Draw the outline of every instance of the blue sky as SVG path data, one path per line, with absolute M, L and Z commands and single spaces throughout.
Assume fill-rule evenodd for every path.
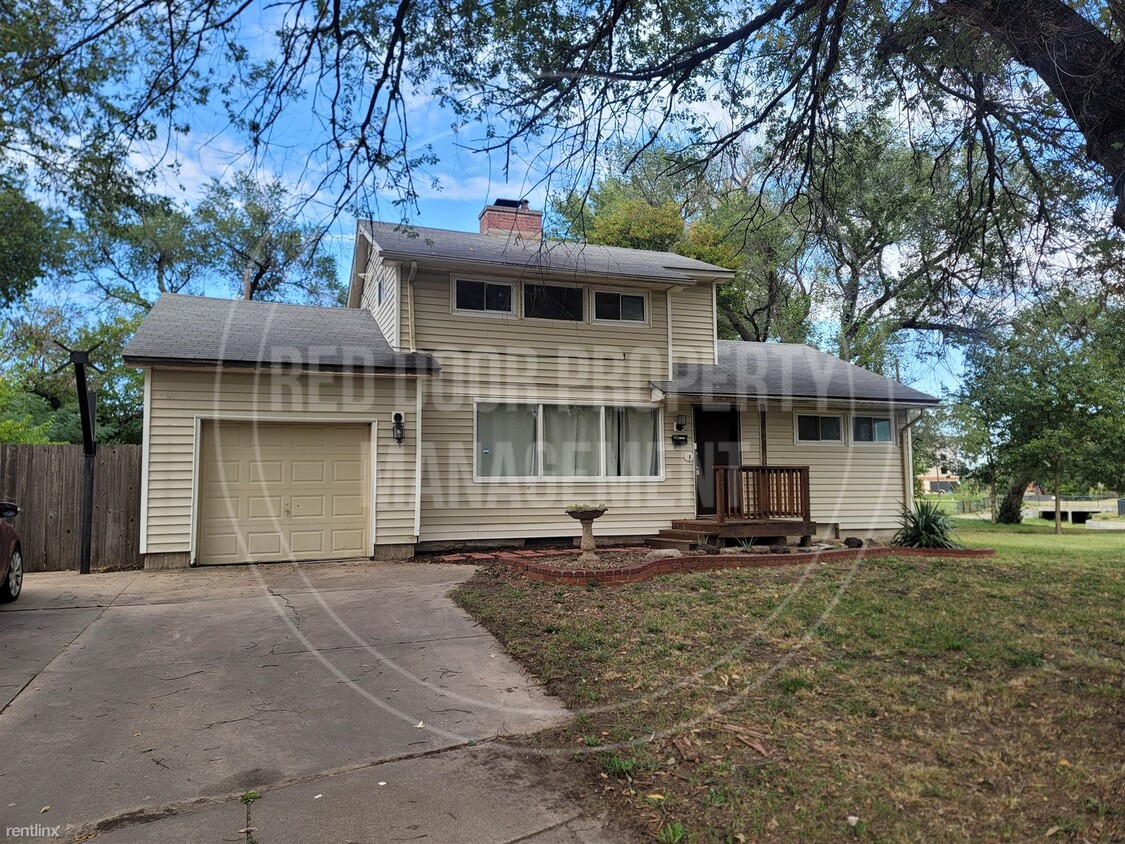
M 471 127 L 459 134 L 451 128 L 455 118 L 422 97 L 410 97 L 411 142 L 417 148 L 429 144 L 438 161 L 416 177 L 417 206 L 409 208 L 408 217 L 415 224 L 462 231 L 477 231 L 479 211 L 498 197 L 528 198 L 534 208 L 543 208 L 551 187 L 528 161 L 513 157 L 509 173 L 504 173 L 502 156 L 472 151 L 480 141 L 479 132 Z M 252 162 L 250 154 L 238 136 L 226 126 L 225 117 L 200 112 L 192 117 L 193 132 L 176 140 L 172 153 L 180 166 L 166 173 L 162 190 L 188 204 L 199 200 L 210 178 L 223 179 Z M 292 186 L 295 196 L 307 194 L 321 175 L 311 159 L 309 116 L 289 115 L 273 134 L 271 151 L 262 171 L 265 176 L 276 176 Z M 903 382 L 938 395 L 957 383 L 961 360 L 955 355 L 943 361 L 905 353 L 900 361 Z M 336 259 L 341 280 L 347 282 L 352 257 L 355 217 L 346 212 L 331 220 L 327 244 Z M 393 204 L 394 194 L 377 196 L 371 217 L 398 222 L 404 212 Z M 304 209 L 308 220 L 321 225 L 329 221 L 332 195 L 328 192 Z M 137 164 L 152 160 L 153 153 L 139 149 Z M 230 296 L 231 289 L 208 289 L 207 295 Z

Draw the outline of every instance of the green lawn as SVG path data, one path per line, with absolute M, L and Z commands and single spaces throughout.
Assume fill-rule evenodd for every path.
M 571 588 L 533 583 L 498 569 L 484 570 L 455 594 L 459 602 L 499 637 L 509 651 L 579 713 L 572 725 L 526 739 L 549 763 L 570 771 L 584 800 L 642 841 L 837 841 L 848 836 L 870 841 L 1125 840 L 1125 688 L 1125 537 L 1072 529 L 1059 538 L 1040 527 L 1005 528 L 959 520 L 965 544 L 998 548 L 997 558 L 953 561 L 886 558 L 862 562 L 674 576 L 619 588 Z

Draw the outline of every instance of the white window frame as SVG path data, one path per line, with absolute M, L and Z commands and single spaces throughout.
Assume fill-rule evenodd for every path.
M 608 400 L 599 402 L 552 399 L 519 399 L 507 397 L 503 398 L 474 398 L 473 404 L 472 444 L 473 460 L 473 483 L 528 484 L 588 483 L 662 483 L 666 478 L 664 437 L 665 421 L 662 405 L 646 402 L 635 403 L 615 402 Z M 478 408 L 479 404 L 492 405 L 512 404 L 517 405 L 534 405 L 538 407 L 536 415 L 536 464 L 540 474 L 535 476 L 512 476 L 508 477 L 480 476 L 478 469 Z M 543 429 L 544 407 L 549 405 L 558 406 L 580 406 L 600 408 L 599 436 L 602 443 L 599 468 L 600 474 L 592 476 L 547 476 L 543 474 L 543 458 L 544 446 Z M 656 411 L 659 420 L 657 442 L 659 474 L 650 476 L 608 476 L 605 442 L 607 407 L 627 407 Z
M 519 284 L 515 281 L 458 274 L 450 274 L 450 314 L 478 317 L 508 319 L 519 319 L 521 315 L 522 292 Z M 457 307 L 457 282 L 461 280 L 486 284 L 507 286 L 511 290 L 512 296 L 512 310 L 506 311 L 463 309 Z
M 575 324 L 584 324 L 589 322 L 592 308 L 591 304 L 592 298 L 589 294 L 589 285 L 574 283 L 564 283 L 549 281 L 525 281 L 520 284 L 519 297 L 519 303 L 521 318 L 532 322 L 557 325 L 570 323 Z M 577 289 L 582 292 L 583 304 L 583 315 L 580 320 L 560 319 L 527 316 L 524 302 L 528 286 L 535 286 Z
M 897 445 L 896 438 L 896 427 L 895 416 L 891 413 L 878 414 L 873 412 L 859 412 L 849 414 L 848 426 L 849 444 L 863 447 L 880 446 L 885 447 Z M 875 420 L 887 420 L 890 428 L 890 439 L 886 441 L 875 440 L 865 441 L 856 439 L 854 426 L 855 420 L 860 417 L 866 417 Z
M 618 326 L 647 327 L 651 326 L 651 298 L 648 290 L 629 290 L 625 289 L 591 286 L 589 298 L 590 322 L 594 324 Z M 621 319 L 599 319 L 596 314 L 596 298 L 599 293 L 604 293 L 622 296 L 631 296 L 643 299 L 645 317 L 642 321 Z
M 794 410 L 793 415 L 793 430 L 794 444 L 806 446 L 845 446 L 849 444 L 849 423 L 848 414 L 842 412 Z M 835 440 L 805 440 L 800 437 L 799 420 L 800 416 L 833 417 L 839 418 L 841 439 Z

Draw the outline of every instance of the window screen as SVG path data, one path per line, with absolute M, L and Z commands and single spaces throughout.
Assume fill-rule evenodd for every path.
M 602 291 L 595 291 L 595 318 L 599 320 L 626 321 L 644 322 L 646 318 L 645 312 L 646 300 L 643 295 L 624 294 Z
M 840 416 L 799 415 L 797 419 L 798 441 L 822 441 L 837 442 L 842 441 Z
M 530 318 L 578 321 L 584 321 L 584 297 L 582 288 L 566 287 L 547 285 L 525 284 L 524 289 L 524 316 Z
M 456 284 L 456 296 L 455 309 L 487 312 L 512 313 L 512 286 L 504 283 L 493 283 L 473 280 L 457 279 Z
M 853 421 L 853 441 L 858 442 L 892 442 L 892 437 L 890 419 L 886 417 L 854 416 Z

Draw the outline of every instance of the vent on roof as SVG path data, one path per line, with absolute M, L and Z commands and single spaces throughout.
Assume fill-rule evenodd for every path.
M 520 238 L 542 240 L 542 212 L 530 209 L 528 200 L 497 198 L 492 205 L 486 206 L 479 215 L 480 233 L 507 238 L 513 234 Z

